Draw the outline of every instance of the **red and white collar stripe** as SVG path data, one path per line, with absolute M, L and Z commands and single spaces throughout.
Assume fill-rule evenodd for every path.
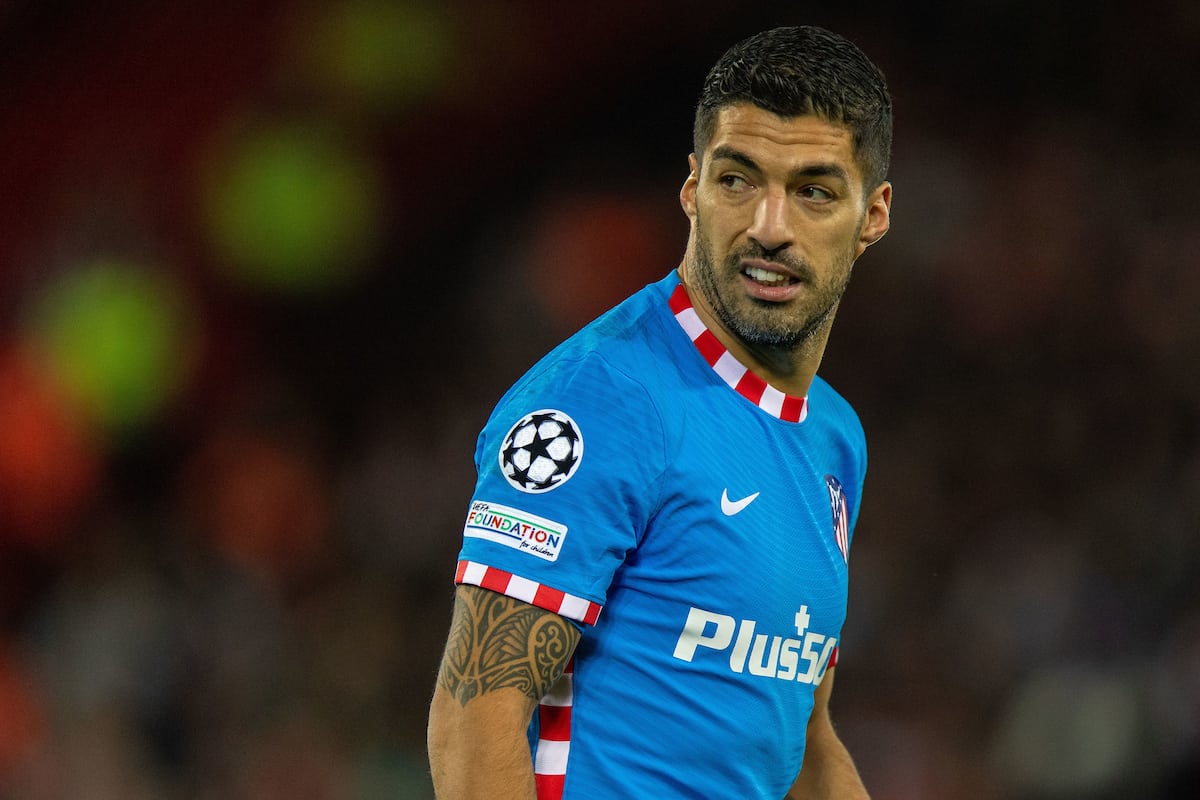
M 679 283 L 669 299 L 669 305 L 677 320 L 705 360 L 729 386 L 766 412 L 782 420 L 793 422 L 802 422 L 806 419 L 808 411 L 807 399 L 786 394 L 770 385 L 735 358 L 705 325 L 694 308 L 684 285 Z

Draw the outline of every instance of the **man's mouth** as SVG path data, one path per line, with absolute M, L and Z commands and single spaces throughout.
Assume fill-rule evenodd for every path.
M 776 286 L 789 285 L 798 282 L 797 279 L 789 275 L 751 266 L 748 266 L 743 269 L 743 274 L 755 281 L 762 284 Z

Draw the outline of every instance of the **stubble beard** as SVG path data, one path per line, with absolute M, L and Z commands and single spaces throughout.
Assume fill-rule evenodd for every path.
M 693 252 L 692 267 L 689 271 L 689 289 L 699 289 L 721 325 L 749 347 L 792 352 L 806 345 L 830 325 L 849 282 L 853 261 L 848 257 L 836 267 L 834 283 L 823 285 L 815 283 L 814 271 L 808 264 L 781 253 L 769 254 L 758 244 L 729 252 L 719 272 L 712 258 L 712 247 L 702 227 L 697 220 L 697 240 Z M 740 296 L 736 283 L 740 280 L 740 263 L 745 258 L 762 258 L 783 264 L 804 280 L 811 295 L 799 315 L 785 312 L 777 304 Z

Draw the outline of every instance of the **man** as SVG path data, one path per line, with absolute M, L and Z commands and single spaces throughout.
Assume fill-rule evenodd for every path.
M 679 194 L 691 231 L 679 270 L 634 295 L 555 349 L 504 395 L 477 442 L 478 482 L 465 525 L 451 628 L 431 708 L 428 743 L 434 783 L 440 799 L 862 798 L 867 792 L 831 723 L 828 705 L 846 607 L 848 552 L 866 466 L 864 435 L 852 408 L 815 374 L 854 261 L 889 228 L 891 104 L 882 74 L 848 41 L 817 28 L 782 28 L 752 37 L 729 50 L 708 74 L 696 114 L 691 171 Z

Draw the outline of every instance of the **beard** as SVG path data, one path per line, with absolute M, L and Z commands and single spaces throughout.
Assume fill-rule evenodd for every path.
M 811 341 L 817 333 L 830 325 L 849 282 L 853 261 L 851 252 L 837 260 L 827 282 L 818 284 L 815 271 L 808 263 L 785 252 L 768 251 L 756 243 L 731 251 L 719 266 L 714 262 L 711 243 L 697 220 L 697 239 L 689 282 L 701 291 L 721 325 L 748 346 L 792 351 Z M 745 297 L 740 287 L 740 262 L 746 258 L 758 258 L 784 265 L 807 286 L 806 295 L 786 305 Z

